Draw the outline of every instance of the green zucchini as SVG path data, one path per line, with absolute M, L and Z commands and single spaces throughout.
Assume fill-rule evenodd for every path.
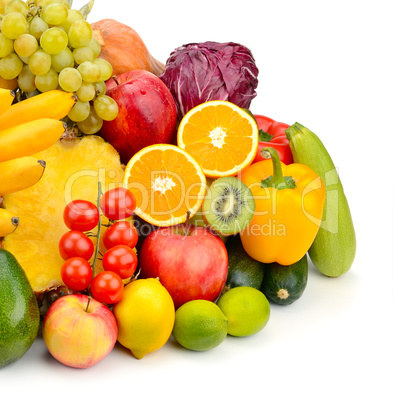
M 267 264 L 265 270 L 263 281 L 260 290 L 268 299 L 277 304 L 284 305 L 290 305 L 301 297 L 307 285 L 308 275 L 308 264 L 307 253 L 301 260 L 289 266 L 283 266 L 277 263 Z
M 239 235 L 233 235 L 228 238 L 226 245 L 228 253 L 229 264 L 228 273 L 226 284 L 226 290 L 236 287 L 243 286 L 247 286 L 259 289 L 263 279 L 265 264 L 264 264 L 253 259 L 246 253 L 242 245 Z
M 308 166 L 321 177 L 326 189 L 326 198 L 321 225 L 314 241 L 308 252 L 310 258 L 317 269 L 325 275 L 331 277 L 338 277 L 348 272 L 352 265 L 356 254 L 356 235 L 348 202 L 335 166 L 328 152 L 318 136 L 299 123 L 296 123 L 285 131 L 288 138 L 294 161 Z

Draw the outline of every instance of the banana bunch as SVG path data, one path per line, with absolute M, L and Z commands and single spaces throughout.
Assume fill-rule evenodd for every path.
M 0 197 L 29 187 L 37 183 L 43 175 L 46 164 L 44 160 L 38 160 L 32 155 L 49 147 L 59 140 L 65 130 L 65 124 L 60 120 L 68 114 L 76 101 L 75 95 L 59 90 L 48 91 L 12 105 L 15 95 L 12 90 L 0 88 Z M 4 237 L 14 231 L 18 225 L 18 218 L 8 211 L 0 207 L 0 237 Z

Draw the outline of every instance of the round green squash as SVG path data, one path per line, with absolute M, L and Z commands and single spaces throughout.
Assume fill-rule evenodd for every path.
M 308 273 L 308 264 L 307 253 L 301 260 L 289 266 L 283 266 L 277 263 L 267 264 L 265 270 L 264 276 L 260 290 L 263 292 L 268 299 L 277 304 L 284 305 L 290 305 L 301 297 L 307 285 Z
M 236 287 L 243 286 L 247 286 L 259 289 L 263 279 L 265 267 L 266 264 L 264 264 L 253 259 L 246 253 L 241 243 L 240 236 L 236 235 L 229 237 L 226 244 L 229 264 L 228 273 L 226 284 L 226 290 Z

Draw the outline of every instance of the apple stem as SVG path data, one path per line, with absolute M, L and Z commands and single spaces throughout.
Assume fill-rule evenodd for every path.
M 87 305 L 85 311 L 86 312 L 88 312 L 89 305 L 91 301 L 92 297 L 91 299 L 91 296 L 88 296 L 88 300 Z
M 112 76 L 112 77 L 115 82 L 117 86 L 118 84 L 119 86 L 119 83 L 116 75 Z
M 101 224 L 102 218 L 100 206 L 100 201 L 102 194 L 102 190 L 101 183 L 102 182 L 98 181 L 98 193 L 97 206 L 99 213 L 98 230 L 96 235 L 97 239 L 95 252 L 94 259 L 92 265 L 93 279 L 95 276 L 95 270 L 96 262 L 98 257 L 100 245 L 100 239 L 102 223 Z

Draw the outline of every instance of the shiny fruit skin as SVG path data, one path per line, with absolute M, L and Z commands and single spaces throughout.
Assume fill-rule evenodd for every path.
M 197 299 L 215 301 L 224 287 L 228 272 L 228 255 L 223 241 L 218 237 L 214 235 L 206 228 L 183 224 L 178 226 L 159 228 L 146 237 L 139 253 L 139 266 L 141 270 L 140 276 L 148 278 L 152 277 L 160 279 L 162 285 L 166 287 L 173 299 L 176 309 L 186 302 Z
M 70 289 L 76 291 L 82 291 L 86 289 L 91 283 L 93 275 L 92 269 L 88 262 L 84 259 L 80 257 L 73 257 L 66 260 L 63 264 L 61 268 L 61 277 L 65 285 Z
M 4 237 L 14 232 L 17 228 L 19 224 L 19 218 L 9 211 L 3 208 L 0 208 L 0 237 Z
M 133 215 L 134 211 L 136 207 L 136 201 L 134 195 L 130 191 L 125 188 L 121 187 L 117 187 L 108 191 L 102 195 L 100 202 L 100 207 L 102 211 L 107 218 L 111 220 L 118 220 L 127 218 Z
M 225 339 L 227 335 L 228 320 L 217 305 L 212 302 L 204 300 L 192 300 L 182 305 L 176 312 L 175 323 L 172 334 L 176 341 L 182 346 L 190 350 L 203 351 L 212 349 L 220 345 Z
M 91 367 L 109 354 L 115 345 L 117 338 L 117 324 L 114 316 L 108 308 L 103 304 L 92 298 L 88 305 L 88 296 L 84 295 L 76 294 L 62 297 L 51 305 L 44 318 L 42 331 L 45 344 L 49 351 L 55 359 L 68 366 L 78 368 L 84 368 Z
M 8 161 L 12 159 L 33 155 L 35 153 L 43 151 L 58 141 L 64 132 L 65 128 L 64 123 L 54 119 L 46 118 L 33 120 L 29 122 L 20 124 L 7 128 L 3 128 L 1 121 L 6 116 L 11 116 L 14 106 L 25 103 L 24 101 L 10 107 L 7 111 L 0 116 L 0 147 L 1 151 L 0 156 L 0 162 Z
M 81 257 L 87 261 L 91 258 L 94 251 L 94 245 L 92 241 L 83 233 L 79 231 L 69 231 L 64 234 L 61 238 L 59 242 L 59 250 L 61 257 L 65 260 L 74 257 Z
M 134 250 L 129 247 L 125 245 L 118 245 L 108 250 L 107 250 L 103 256 L 102 261 L 103 267 L 105 271 L 110 271 L 114 272 L 119 275 L 123 279 L 127 279 L 131 277 L 134 273 L 136 269 L 138 263 L 137 256 Z
M 216 303 L 228 320 L 228 326 L 227 330 L 229 335 L 240 337 L 249 336 L 255 334 L 263 329 L 269 321 L 270 315 L 270 305 L 268 300 L 264 294 L 258 289 L 246 286 L 241 286 L 230 289 L 221 295 Z
M 116 77 L 118 84 L 111 78 L 107 83 L 108 90 L 106 94 L 115 100 L 119 108 L 119 115 L 113 120 L 104 122 L 99 134 L 119 152 L 122 161 L 125 165 L 135 153 L 146 146 L 158 143 L 174 144 L 176 140 L 176 127 L 177 113 L 173 97 L 163 82 L 152 73 L 142 70 L 134 70 L 122 74 Z
M 96 206 L 92 203 L 86 200 L 73 200 L 67 204 L 64 210 L 63 217 L 64 221 L 66 225 L 70 230 L 74 230 L 83 232 L 92 230 L 98 224 L 99 218 L 99 212 Z
M 138 240 L 138 233 L 136 227 L 130 222 L 124 220 L 116 222 L 110 227 L 106 230 L 102 238 L 104 246 L 108 249 L 118 245 L 125 245 L 133 249 L 137 244 Z
M 122 298 L 124 291 L 124 285 L 122 280 L 120 276 L 114 272 L 110 271 L 104 271 L 95 276 L 96 277 L 92 280 L 91 287 L 91 292 L 94 297 L 99 301 L 106 304 L 113 304 L 118 302 Z
M 29 98 L 21 102 L 15 103 L 4 113 L 0 115 L 0 126 L 2 130 L 22 124 L 41 119 L 52 119 L 51 122 L 58 121 L 66 116 L 77 101 L 77 97 L 73 94 L 65 92 L 61 90 L 52 90 Z M 42 132 L 38 137 L 30 139 L 24 138 L 28 148 L 32 151 L 32 143 L 40 141 L 45 143 L 44 134 Z M 58 123 L 63 129 L 53 140 L 57 141 L 63 133 L 64 129 L 62 122 Z M 48 148 L 51 144 L 44 143 L 43 149 Z M 42 129 L 45 124 L 45 120 L 38 126 Z M 48 132 L 45 136 L 50 141 L 50 137 Z M 46 132 L 51 127 L 44 127 Z M 40 149 L 36 149 L 34 152 L 40 151 Z
M 118 335 L 118 340 L 120 344 L 129 349 L 137 359 L 141 359 L 146 355 L 161 348 L 168 340 L 172 332 L 175 319 L 175 309 L 171 296 L 158 279 L 152 278 L 147 279 L 140 279 L 130 282 L 126 287 L 122 298 L 113 308 L 113 312 L 116 318 L 119 330 Z
M 18 192 L 33 186 L 40 180 L 43 175 L 46 166 L 46 162 L 42 160 L 37 160 L 37 158 L 33 156 L 23 156 L 23 157 L 11 159 L 4 162 L 0 162 L 0 195 L 5 195 Z

